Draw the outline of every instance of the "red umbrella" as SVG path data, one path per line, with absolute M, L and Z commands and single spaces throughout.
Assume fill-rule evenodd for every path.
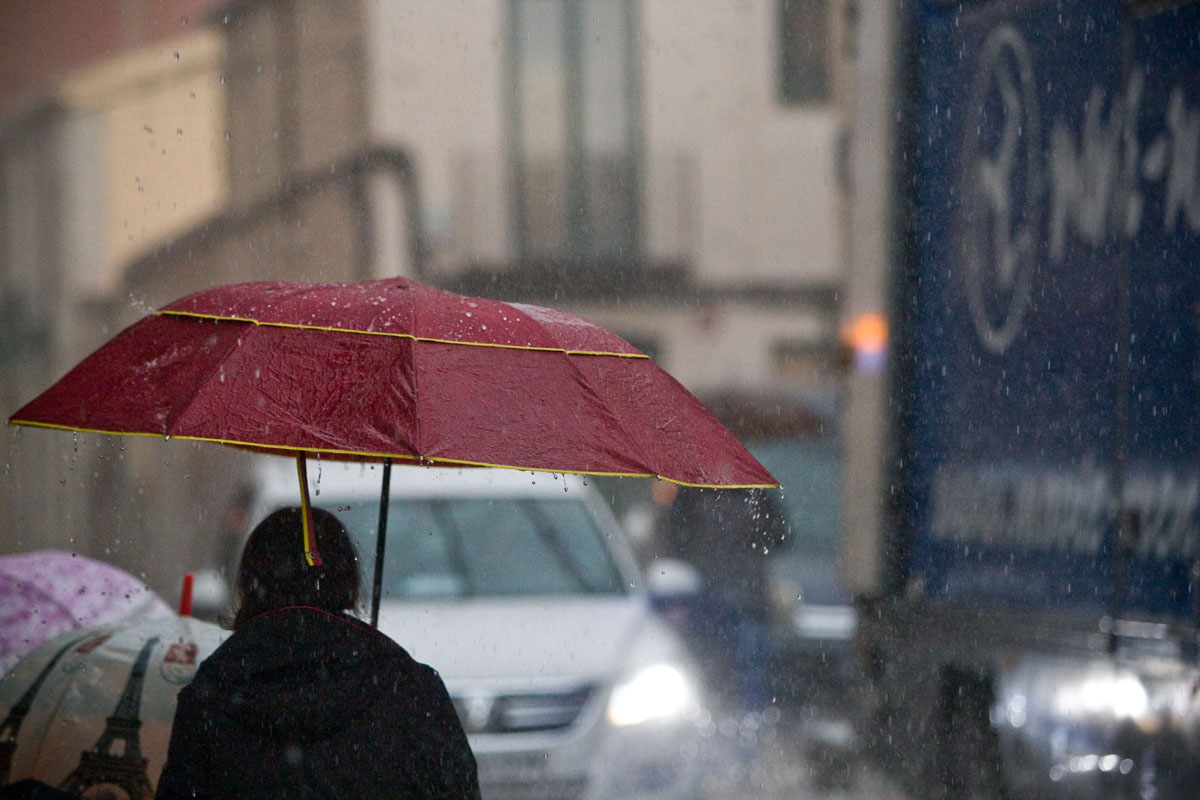
M 128 327 L 9 419 L 14 423 L 113 434 L 137 434 L 219 442 L 275 453 L 389 460 L 418 464 L 492 466 L 553 472 L 656 477 L 684 485 L 720 488 L 769 488 L 779 484 L 693 396 L 650 359 L 616 335 L 582 318 L 544 307 L 461 296 L 399 277 L 353 284 L 258 282 L 215 287 L 183 298 Z

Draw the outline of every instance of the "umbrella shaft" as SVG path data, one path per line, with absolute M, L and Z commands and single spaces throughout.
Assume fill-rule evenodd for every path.
M 383 465 L 381 496 L 379 510 L 379 519 L 377 532 L 372 593 L 371 626 L 377 628 L 380 604 L 388 514 L 388 509 L 390 497 L 390 481 L 392 462 L 392 458 L 385 458 Z

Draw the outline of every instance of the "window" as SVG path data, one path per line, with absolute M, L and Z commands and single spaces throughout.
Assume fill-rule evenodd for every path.
M 639 190 L 637 145 L 638 99 L 633 0 L 510 0 L 510 160 L 513 183 L 512 214 L 518 250 L 522 260 L 593 264 L 637 255 Z
M 779 99 L 782 104 L 807 104 L 828 102 L 831 94 L 829 0 L 779 0 Z
M 621 594 L 625 587 L 598 526 L 584 503 L 567 496 L 555 500 L 524 498 L 407 498 L 393 502 L 389 514 L 383 585 L 384 596 L 421 600 L 507 596 Z M 364 586 L 373 580 L 375 555 L 374 536 L 377 506 L 371 503 L 352 503 L 333 497 L 327 503 L 357 539 Z

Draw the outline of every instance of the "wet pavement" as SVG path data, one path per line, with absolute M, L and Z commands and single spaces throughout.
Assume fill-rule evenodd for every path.
M 713 725 L 706 754 L 707 761 L 700 800 L 806 800 L 818 798 L 837 800 L 907 800 L 906 796 L 877 770 L 864 763 L 855 752 L 853 731 L 846 722 L 833 718 L 824 718 L 808 709 L 770 709 L 762 718 L 755 716 L 739 719 L 728 717 Z

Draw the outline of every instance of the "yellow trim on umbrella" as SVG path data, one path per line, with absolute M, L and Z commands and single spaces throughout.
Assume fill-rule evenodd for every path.
M 312 516 L 307 476 L 306 455 L 305 451 L 296 451 L 296 458 L 297 470 L 300 487 L 302 522 L 303 550 L 305 559 L 308 566 L 322 566 L 323 562 L 317 546 Z
M 417 336 L 413 334 L 382 331 L 371 331 L 338 327 L 262 321 L 253 318 L 210 314 L 173 310 L 161 310 L 154 313 L 159 316 L 167 315 L 221 321 L 248 323 L 258 326 L 287 328 L 318 331 L 404 338 L 414 341 L 442 344 L 487 347 L 503 349 L 552 352 L 581 356 L 605 356 L 622 358 L 649 359 L 644 353 L 625 353 L 610 351 L 569 350 L 565 348 L 470 341 Z
M 354 456 L 367 459 L 380 459 L 389 458 L 400 459 L 429 467 L 444 466 L 497 468 L 521 471 L 604 477 L 655 478 L 685 487 L 717 489 L 780 489 L 780 484 L 710 484 L 689 482 L 647 472 L 619 472 L 576 470 L 527 466 L 445 458 L 432 458 L 410 454 L 304 447 L 184 435 L 177 436 L 141 431 L 114 431 L 23 420 L 11 418 L 8 423 L 35 427 L 107 435 L 135 436 L 215 443 L 263 451 L 325 454 L 335 456 Z

